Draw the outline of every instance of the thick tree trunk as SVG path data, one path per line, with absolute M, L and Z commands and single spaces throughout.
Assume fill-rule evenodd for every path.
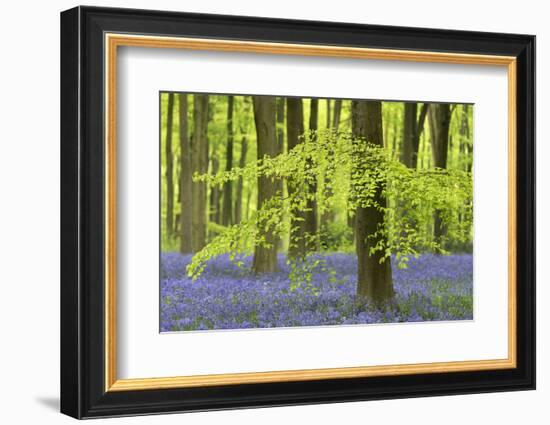
M 167 120 L 166 130 L 165 149 L 165 154 L 166 168 L 165 172 L 167 193 L 166 198 L 166 232 L 168 237 L 171 238 L 174 232 L 173 224 L 174 198 L 173 173 L 173 160 L 172 145 L 174 98 L 174 94 L 169 92 L 168 97 Z
M 181 207 L 180 216 L 180 253 L 189 253 L 193 252 L 192 241 L 192 176 L 191 151 L 191 147 L 188 132 L 188 94 L 179 94 L 180 143 L 180 203 Z
M 384 212 L 373 206 L 358 206 L 356 213 L 356 248 L 358 263 L 358 272 L 357 293 L 358 297 L 379 304 L 392 298 L 394 293 L 393 288 L 391 264 L 390 258 L 384 258 L 384 250 L 371 253 L 372 248 L 382 241 L 383 236 L 372 237 L 378 231 L 380 226 L 384 226 Z M 360 143 L 369 143 L 383 146 L 381 101 L 352 101 L 352 132 L 354 137 L 362 139 Z M 382 208 L 386 208 L 386 200 L 382 193 L 384 188 L 379 186 L 374 195 L 374 201 Z M 359 159 L 357 173 L 366 166 Z
M 287 139 L 288 151 L 290 151 L 303 141 L 301 138 L 304 132 L 304 125 L 303 106 L 302 99 L 289 97 L 286 102 L 287 104 Z M 288 252 L 288 256 L 294 259 L 303 258 L 306 253 L 306 249 L 304 235 L 304 211 L 296 209 L 292 213 L 290 229 L 290 242 Z M 290 197 L 294 197 L 299 189 L 297 186 L 301 182 L 295 182 L 290 179 L 287 183 L 287 189 Z
M 192 149 L 192 167 L 193 173 L 206 174 L 208 167 L 208 143 L 207 134 L 208 112 L 208 95 L 202 95 L 194 94 L 194 108 L 193 113 L 194 127 Z M 205 182 L 193 182 L 192 189 L 193 200 L 192 203 L 192 237 L 193 253 L 201 250 L 206 244 L 206 219 L 207 191 Z
M 233 109 L 234 101 L 233 96 L 228 96 L 227 123 L 227 138 L 226 161 L 225 171 L 230 171 L 233 166 Z M 233 224 L 233 215 L 232 184 L 231 180 L 224 183 L 223 190 L 223 211 L 222 224 L 226 226 Z
M 260 96 L 253 97 L 255 123 L 257 139 L 257 158 L 262 159 L 266 156 L 275 157 L 278 151 L 276 129 L 276 101 L 274 97 Z M 260 236 L 265 242 L 265 244 L 257 244 L 254 251 L 253 265 L 253 269 L 255 273 L 273 272 L 277 271 L 277 240 L 272 230 L 264 228 L 265 223 L 261 223 L 258 231 Z M 264 203 L 274 197 L 281 195 L 277 191 L 277 182 L 270 178 L 261 175 L 258 179 L 258 208 L 261 208 Z
M 235 209 L 235 224 L 239 224 L 242 219 L 242 208 L 243 186 L 243 181 L 242 176 L 238 178 L 236 190 Z M 246 163 L 247 147 L 247 141 L 246 136 L 243 136 L 241 142 L 241 152 L 239 162 L 239 168 L 243 169 Z
M 433 163 L 434 167 L 445 169 L 447 168 L 447 161 L 449 138 L 449 133 L 451 117 L 451 110 L 449 104 L 431 104 L 429 108 L 429 120 L 431 140 Z M 437 242 L 441 243 L 445 233 L 445 228 L 440 214 L 437 210 L 434 215 L 434 237 Z

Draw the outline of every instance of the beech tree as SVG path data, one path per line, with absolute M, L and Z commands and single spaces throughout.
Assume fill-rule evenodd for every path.
M 192 169 L 193 173 L 203 174 L 207 172 L 208 168 L 208 140 L 207 136 L 208 112 L 208 95 L 194 94 L 194 106 L 193 113 L 194 127 L 192 149 Z M 196 252 L 205 247 L 207 230 L 206 225 L 206 211 L 207 199 L 206 182 L 193 182 L 192 189 L 192 239 L 193 251 Z
M 173 129 L 174 93 L 168 93 L 167 123 L 166 140 L 165 147 L 166 169 L 166 187 L 167 191 L 166 202 L 166 230 L 169 237 L 173 235 L 174 231 L 173 220 L 174 208 L 174 204 L 173 159 L 172 145 Z
M 317 217 L 318 213 L 317 202 L 317 179 L 313 177 L 308 180 L 307 189 L 308 193 L 305 212 L 304 229 L 306 236 L 306 248 L 307 252 L 313 252 L 317 247 Z M 319 99 L 311 99 L 310 104 L 309 130 L 310 132 L 310 142 L 315 144 L 317 137 L 318 125 L 319 103 Z M 305 167 L 312 166 L 308 162 Z
M 290 97 L 286 100 L 287 106 L 287 138 L 288 150 L 290 151 L 303 142 L 304 127 L 303 104 L 302 99 Z M 293 259 L 306 257 L 306 250 L 305 239 L 300 237 L 305 231 L 305 218 L 304 209 L 297 205 L 291 213 L 291 221 L 289 233 L 290 239 L 288 254 Z M 287 189 L 290 196 L 295 196 L 297 191 L 297 181 L 291 177 L 287 181 Z
M 227 130 L 226 165 L 225 170 L 230 171 L 233 167 L 233 120 L 234 98 L 233 96 L 228 96 L 227 105 L 227 123 L 226 121 Z M 224 183 L 223 190 L 223 208 L 222 225 L 227 226 L 233 223 L 233 215 L 232 184 L 231 180 Z
M 180 253 L 189 253 L 193 252 L 192 241 L 192 173 L 191 148 L 188 131 L 188 94 L 179 94 L 179 125 L 180 147 Z
M 276 157 L 278 153 L 276 127 L 276 101 L 274 97 L 262 96 L 253 96 L 254 116 L 257 141 L 257 156 L 258 160 L 262 160 L 267 157 Z M 254 251 L 253 265 L 253 269 L 256 273 L 269 272 L 274 272 L 278 269 L 277 262 L 277 240 L 276 236 L 266 223 L 260 223 L 260 243 L 256 244 Z M 275 179 L 260 175 L 257 180 L 258 190 L 258 208 L 261 209 L 264 203 L 281 194 L 277 192 L 278 185 Z
M 428 108 L 428 104 L 424 103 L 421 108 L 418 118 L 418 104 L 413 102 L 406 102 L 404 106 L 404 116 L 403 120 L 404 124 L 403 129 L 403 143 L 401 155 L 401 160 L 407 167 L 417 169 L 420 137 L 422 133 Z
M 360 296 L 378 303 L 387 300 L 393 296 L 393 289 L 391 263 L 390 257 L 380 250 L 373 252 L 373 248 L 380 244 L 387 246 L 384 233 L 379 231 L 385 224 L 384 210 L 387 205 L 387 201 L 383 193 L 385 189 L 385 181 L 376 187 L 370 204 L 359 202 L 355 214 L 355 231 L 358 271 L 357 294 Z M 382 131 L 382 114 L 381 101 L 352 101 L 352 133 L 357 143 L 370 143 L 380 147 L 384 147 Z M 354 176 L 366 173 L 368 167 L 375 165 L 366 158 L 357 159 L 353 172 L 352 182 L 356 196 L 360 196 L 364 191 L 361 185 L 361 181 L 354 181 Z
M 204 95 L 194 95 L 187 105 L 188 95 L 175 95 L 179 101 L 179 150 L 165 137 L 168 126 L 168 96 L 162 98 L 162 160 L 167 161 L 167 143 L 180 160 L 176 165 L 178 177 L 179 223 L 179 251 L 195 253 L 186 271 L 196 279 L 210 260 L 225 253 L 239 268 L 248 262 L 243 256 L 252 256 L 251 270 L 257 274 L 277 271 L 279 251 L 286 258 L 291 292 L 299 287 L 315 292 L 320 289 L 314 284 L 318 271 L 325 274 L 331 266 L 328 253 L 354 253 L 357 259 L 356 302 L 385 305 L 394 298 L 392 267 L 406 267 L 409 258 L 425 252 L 446 252 L 446 241 L 451 241 L 453 248 L 471 246 L 472 200 L 472 181 L 466 160 L 457 153 L 468 155 L 471 115 L 464 105 L 455 106 L 459 120 L 450 125 L 451 107 L 445 114 L 445 105 L 418 105 L 415 113 L 407 114 L 403 103 L 384 104 L 383 115 L 381 102 L 356 100 L 343 102 L 321 100 L 322 107 L 299 98 L 277 98 L 270 96 L 234 97 L 231 109 L 229 97 L 217 96 L 209 99 Z M 416 150 L 418 158 L 416 166 L 403 162 L 405 140 L 394 147 L 383 139 L 409 139 L 404 128 L 408 119 L 414 137 L 420 137 Z M 223 217 L 210 216 L 207 199 L 214 211 L 220 211 L 219 202 L 212 197 L 217 191 L 231 186 L 231 221 L 222 226 Z M 306 227 L 308 215 L 315 209 L 319 212 L 314 217 L 323 224 L 314 230 Z M 435 216 L 439 217 L 445 238 L 432 232 Z M 347 211 L 356 217 L 353 237 L 346 223 Z M 163 162 L 163 195 L 167 196 L 166 162 Z M 429 131 L 421 132 L 422 115 L 429 119 Z M 304 121 L 304 104 L 309 107 L 308 122 Z M 164 218 L 169 206 L 164 199 L 162 205 Z M 288 251 L 285 244 L 278 246 L 280 239 L 288 240 Z M 455 143 L 450 147 L 448 141 L 452 132 Z M 227 152 L 231 141 L 233 153 Z M 328 228 L 327 238 L 322 234 Z
M 432 152 L 433 162 L 434 166 L 441 169 L 447 169 L 447 164 L 449 137 L 449 133 L 451 118 L 451 109 L 449 104 L 430 104 L 429 111 L 429 118 Z M 435 211 L 434 216 L 434 237 L 440 242 L 445 234 L 445 228 L 440 211 Z
M 209 201 L 210 205 L 209 216 L 209 222 L 220 224 L 221 222 L 221 213 L 220 202 L 221 194 L 220 187 L 215 186 L 210 188 L 210 196 Z M 210 155 L 211 159 L 210 158 L 211 170 L 212 174 L 216 174 L 219 172 L 220 164 L 219 160 L 217 156 L 217 152 L 214 149 Z

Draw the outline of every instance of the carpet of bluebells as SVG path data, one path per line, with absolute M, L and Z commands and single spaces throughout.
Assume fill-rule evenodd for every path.
M 233 329 L 403 322 L 454 320 L 470 320 L 473 315 L 473 277 L 472 256 L 468 254 L 438 255 L 425 254 L 416 259 L 411 258 L 406 269 L 393 268 L 395 299 L 390 305 L 377 308 L 357 302 L 355 297 L 357 264 L 355 255 L 338 253 L 317 256 L 325 266 L 313 272 L 310 287 L 303 285 L 291 290 L 290 271 L 284 256 L 279 255 L 279 272 L 255 276 L 250 270 L 251 258 L 244 259 L 244 266 L 239 268 L 224 256 L 211 260 L 202 275 L 194 281 L 186 275 L 186 267 L 192 256 L 173 253 L 162 253 L 161 258 L 161 332 L 216 329 Z

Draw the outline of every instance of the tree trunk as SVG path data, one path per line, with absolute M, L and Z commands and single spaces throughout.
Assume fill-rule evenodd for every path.
M 208 167 L 208 143 L 207 134 L 208 112 L 208 95 L 204 95 L 194 94 L 194 108 L 193 112 L 194 128 L 192 148 L 192 167 L 193 173 L 206 174 Z M 200 251 L 206 244 L 206 209 L 207 191 L 205 182 L 193 182 L 192 189 L 192 238 L 193 252 Z
M 330 128 L 332 124 L 331 121 L 331 101 L 330 99 L 326 99 L 326 123 L 325 127 L 328 129 Z
M 216 185 L 210 188 L 210 200 L 209 221 L 215 223 L 220 224 L 221 220 L 220 202 L 221 192 L 220 187 Z M 212 174 L 215 175 L 219 172 L 219 161 L 216 152 L 212 152 L 210 162 L 211 160 L 211 166 Z
M 320 242 L 323 248 L 327 248 L 328 224 L 334 220 L 334 213 L 333 209 L 325 205 L 323 212 L 320 216 Z M 324 177 L 324 196 L 325 200 L 333 195 L 332 187 L 332 183 L 326 174 Z M 330 130 L 333 124 L 331 117 L 331 99 L 326 99 L 326 126 L 327 130 Z M 331 150 L 328 155 L 329 167 L 333 167 L 334 165 L 332 161 L 333 153 Z
M 192 176 L 191 153 L 191 147 L 188 132 L 188 94 L 179 94 L 179 101 L 180 137 L 180 203 L 181 207 L 180 216 L 180 253 L 193 253 L 192 242 Z
M 303 106 L 302 99 L 289 97 L 286 101 L 287 105 L 287 139 L 288 151 L 290 151 L 302 142 L 301 136 L 304 134 L 304 125 Z M 288 256 L 294 259 L 303 258 L 306 253 L 306 249 L 304 235 L 304 212 L 301 210 L 293 210 L 292 215 L 290 229 L 290 241 L 288 251 Z M 301 182 L 295 182 L 290 179 L 287 182 L 287 189 L 290 197 L 294 197 L 299 189 L 296 184 Z
M 243 185 L 243 181 L 242 176 L 238 178 L 236 190 L 235 209 L 235 224 L 239 224 L 242 219 L 242 207 Z M 243 169 L 246 163 L 247 147 L 247 140 L 244 134 L 241 141 L 241 153 L 239 161 L 239 168 Z
M 406 102 L 404 106 L 403 125 L 403 144 L 401 154 L 401 162 L 409 168 L 416 169 L 418 164 L 418 156 L 420 139 L 423 129 L 428 107 L 428 104 L 423 104 L 420 112 L 420 116 L 417 118 L 418 105 L 415 103 Z
M 342 101 L 341 99 L 336 99 L 334 104 L 333 119 L 332 126 L 336 132 L 339 130 L 340 121 L 341 117 Z
M 316 240 L 317 230 L 317 203 L 316 199 L 317 189 L 317 184 L 316 177 L 312 176 L 308 184 L 308 197 L 306 206 L 304 228 L 307 235 L 306 248 L 307 252 L 315 251 L 317 248 Z M 312 135 L 309 143 L 316 143 L 317 139 L 318 121 L 318 99 L 311 99 L 310 110 L 309 129 Z M 311 166 L 311 161 L 307 161 L 309 166 Z
M 404 104 L 403 127 L 403 141 L 401 153 L 401 162 L 409 168 L 413 168 L 414 142 L 416 134 L 416 127 L 417 105 L 416 103 L 410 103 L 408 102 Z
M 473 146 L 472 141 L 470 136 L 469 113 L 469 105 L 463 105 L 462 110 L 461 123 L 460 128 L 461 142 L 464 146 L 464 148 L 461 148 L 461 153 L 463 152 L 466 156 L 467 160 L 465 166 L 466 171 L 471 172 L 472 170 L 472 162 Z
M 265 156 L 276 157 L 278 149 L 277 145 L 276 122 L 276 99 L 273 97 L 261 96 L 254 96 L 253 99 L 255 124 L 257 139 L 257 157 L 260 161 Z M 265 244 L 257 244 L 254 251 L 253 265 L 253 269 L 255 273 L 273 272 L 277 271 L 277 239 L 271 230 L 264 227 L 267 223 L 260 223 L 258 231 L 260 236 L 265 242 Z M 277 192 L 277 182 L 270 178 L 261 175 L 258 179 L 258 208 L 261 208 L 264 203 L 275 196 L 281 196 Z
M 165 174 L 166 180 L 167 198 L 166 209 L 166 229 L 167 235 L 170 239 L 174 232 L 173 224 L 174 198 L 173 173 L 173 161 L 172 144 L 173 122 L 174 98 L 174 94 L 169 92 L 168 97 L 167 122 L 166 130 L 165 149 L 166 170 Z
M 393 288 L 391 262 L 389 257 L 384 258 L 384 251 L 370 252 L 371 248 L 381 242 L 385 244 L 386 241 L 381 240 L 384 236 L 374 237 L 380 226 L 384 226 L 384 212 L 373 206 L 366 207 L 358 205 L 356 213 L 356 248 L 358 263 L 358 272 L 357 293 L 358 297 L 379 304 L 392 298 L 394 293 Z M 360 143 L 370 143 L 383 147 L 381 101 L 352 101 L 352 131 L 354 138 L 361 138 Z M 383 194 L 383 187 L 379 186 L 374 195 L 374 201 L 382 208 L 386 208 L 386 200 Z M 359 160 L 357 172 L 366 166 Z
M 277 97 L 276 103 L 277 137 L 277 155 L 284 153 L 284 133 L 285 111 L 285 97 Z M 276 181 L 277 185 L 277 191 L 282 194 L 284 189 L 282 179 L 279 179 Z M 283 241 L 281 237 L 277 236 L 277 246 L 278 250 L 283 250 Z
M 233 96 L 228 96 L 227 123 L 227 138 L 226 161 L 226 171 L 230 171 L 233 166 L 233 110 L 234 100 Z M 223 211 L 222 224 L 225 226 L 230 226 L 233 222 L 233 215 L 232 184 L 231 180 L 224 183 L 223 190 Z
M 451 117 L 451 110 L 449 104 L 431 104 L 429 108 L 429 118 L 431 141 L 433 163 L 434 167 L 445 169 L 447 168 L 447 161 L 449 138 L 449 133 Z M 445 229 L 440 214 L 437 210 L 434 214 L 434 237 L 437 243 L 443 243 L 443 238 L 445 234 Z

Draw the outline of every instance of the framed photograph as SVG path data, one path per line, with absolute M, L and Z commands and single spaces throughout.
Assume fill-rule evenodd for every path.
M 119 9 L 79 7 L 61 13 L 61 212 L 61 412 L 80 418 L 535 389 L 535 36 Z

